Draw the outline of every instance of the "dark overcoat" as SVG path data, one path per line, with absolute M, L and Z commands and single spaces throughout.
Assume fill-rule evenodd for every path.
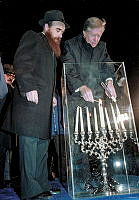
M 88 43 L 86 41 L 83 36 L 83 34 L 80 34 L 75 37 L 66 41 L 65 41 L 63 50 L 62 55 L 62 60 L 64 64 L 65 62 L 65 70 L 67 81 L 67 86 L 69 90 L 72 94 L 75 94 L 75 90 L 83 85 L 87 85 L 88 87 L 92 89 L 94 97 L 99 98 L 101 97 L 104 91 L 100 84 L 103 80 L 104 83 L 106 79 L 110 77 L 114 78 L 114 68 L 113 64 L 111 64 L 112 61 L 107 51 L 106 44 L 105 42 L 101 41 L 99 41 L 98 45 L 94 48 Z
M 43 139 L 48 139 L 50 134 L 51 118 L 51 111 L 53 94 L 55 86 L 55 80 L 56 58 L 50 46 L 49 46 L 47 38 L 41 33 L 37 33 L 30 30 L 25 33 L 21 39 L 14 58 L 14 65 L 16 77 L 16 85 L 14 90 L 13 101 L 11 102 L 10 111 L 6 117 L 4 121 L 3 128 L 9 131 L 20 135 L 36 137 Z M 38 90 L 39 100 L 37 104 L 27 101 L 25 93 L 34 90 Z

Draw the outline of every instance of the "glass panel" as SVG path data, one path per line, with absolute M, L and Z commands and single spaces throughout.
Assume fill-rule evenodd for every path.
M 103 196 L 114 195 L 119 195 L 139 192 L 139 162 L 138 139 L 130 97 L 127 80 L 124 63 L 118 62 L 113 62 L 105 63 L 95 62 L 93 63 L 65 63 L 63 75 L 62 90 L 64 125 L 64 131 L 66 148 L 67 164 L 67 185 L 69 194 L 74 198 Z M 78 89 L 81 84 L 87 86 L 93 92 L 94 102 L 85 101 Z M 106 89 L 106 79 L 112 80 L 116 91 L 117 97 L 113 98 L 110 94 L 109 90 Z

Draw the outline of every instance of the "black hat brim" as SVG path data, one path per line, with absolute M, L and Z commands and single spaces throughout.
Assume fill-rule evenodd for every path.
M 40 19 L 42 20 L 38 20 L 40 21 L 38 22 L 40 26 L 43 26 L 47 23 L 49 23 L 44 20 L 45 19 Z M 65 24 L 65 27 L 66 29 L 70 28 L 70 25 L 64 22 L 61 22 Z

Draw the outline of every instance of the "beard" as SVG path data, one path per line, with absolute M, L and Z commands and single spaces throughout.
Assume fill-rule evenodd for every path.
M 61 54 L 60 43 L 61 39 L 60 38 L 52 37 L 52 35 L 49 31 L 44 34 L 47 36 L 48 42 L 54 53 L 57 58 L 59 58 Z

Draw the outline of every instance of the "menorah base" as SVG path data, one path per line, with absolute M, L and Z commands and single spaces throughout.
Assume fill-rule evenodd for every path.
M 107 196 L 113 195 L 118 193 L 118 192 L 115 187 L 114 189 L 112 186 L 112 188 L 108 186 L 102 186 L 104 187 L 95 188 L 94 190 L 90 191 L 90 193 L 97 196 L 99 194 L 103 194 Z
M 94 195 L 101 194 L 105 194 L 107 196 L 116 194 L 120 191 L 117 190 L 117 185 L 118 185 L 120 184 L 115 181 L 116 180 L 111 179 L 111 181 L 110 181 L 106 184 L 105 185 L 103 181 L 102 181 L 100 186 L 91 191 L 92 194 Z

